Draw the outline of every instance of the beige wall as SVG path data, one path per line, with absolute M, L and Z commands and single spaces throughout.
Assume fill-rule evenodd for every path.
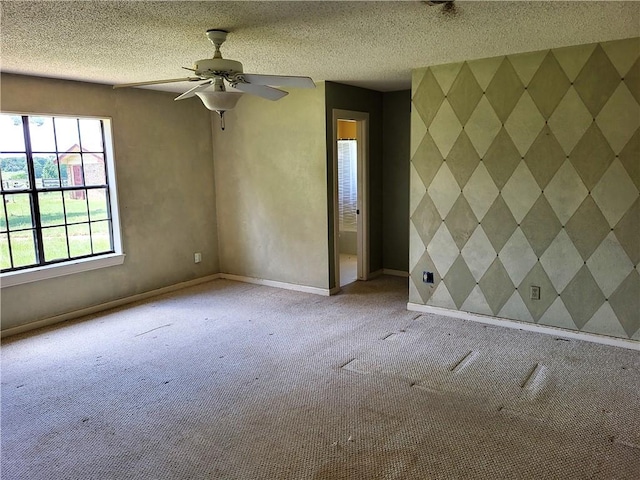
M 640 39 L 634 39 L 571 47 L 418 69 L 413 74 L 411 133 L 410 256 L 410 302 L 491 315 L 568 329 L 640 340 L 640 276 L 637 269 L 640 258 Z M 423 271 L 435 272 L 434 285 L 422 283 Z M 541 300 L 530 299 L 530 286 L 541 287 Z
M 125 260 L 123 265 L 6 288 L 1 291 L 1 312 L 2 330 L 219 272 L 218 263 L 212 140 L 210 114 L 197 99 L 175 102 L 172 94 L 136 89 L 114 90 L 107 86 L 3 74 L 1 80 L 1 110 L 30 113 L 105 116 L 112 118 L 115 157 Z M 203 262 L 196 265 L 193 260 L 193 252 L 202 252 Z
M 318 84 L 315 90 L 295 90 L 276 103 L 248 95 L 242 98 L 235 109 L 226 113 L 226 131 L 214 127 L 214 149 L 221 272 L 326 289 L 328 285 L 328 271 L 326 167 L 324 84 Z

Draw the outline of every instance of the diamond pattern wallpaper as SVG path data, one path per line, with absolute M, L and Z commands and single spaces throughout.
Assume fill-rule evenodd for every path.
M 640 122 L 640 38 L 616 41 L 415 69 L 412 81 L 411 153 L 410 302 L 640 341 Z M 423 283 L 423 272 L 434 272 L 434 284 Z M 540 299 L 532 299 L 532 286 L 539 287 Z

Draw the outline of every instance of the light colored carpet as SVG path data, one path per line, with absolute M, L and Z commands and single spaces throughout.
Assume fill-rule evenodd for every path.
M 640 360 L 638 352 L 406 311 L 406 278 L 383 277 L 370 282 L 355 282 L 334 298 L 220 280 L 77 321 L 6 339 L 2 348 L 2 479 L 563 479 L 638 479 L 640 470 Z

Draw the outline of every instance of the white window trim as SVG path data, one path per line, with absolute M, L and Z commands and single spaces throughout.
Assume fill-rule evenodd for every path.
M 92 270 L 124 264 L 125 255 L 122 246 L 117 189 L 115 160 L 113 147 L 112 124 L 111 118 L 98 116 L 94 117 L 83 115 L 59 115 L 47 113 L 41 116 L 64 116 L 76 118 L 100 118 L 107 128 L 104 129 L 105 155 L 109 162 L 107 173 L 110 197 L 112 230 L 114 252 L 80 259 L 73 259 L 68 261 L 25 269 L 0 274 L 0 289 L 9 287 Z M 11 113 L 22 115 L 37 116 L 37 113 L 6 112 L 2 113 Z
M 17 271 L 3 273 L 0 277 L 0 288 L 4 288 L 43 280 L 107 267 L 124 264 L 125 254 L 119 253 L 112 253 L 101 256 L 85 258 L 62 263 L 38 267 Z

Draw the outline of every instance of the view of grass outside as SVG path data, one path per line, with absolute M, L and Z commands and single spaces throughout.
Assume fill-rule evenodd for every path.
M 108 193 L 107 184 L 102 120 L 87 118 L 26 116 L 0 113 L 0 187 L 4 204 L 0 212 L 0 268 L 4 270 L 40 264 L 37 251 L 43 252 L 45 263 L 112 251 L 111 228 L 108 212 Z M 34 204 L 37 200 L 39 217 L 34 219 Z M 73 186 L 74 190 L 56 191 L 47 189 L 59 189 Z M 41 232 L 42 244 L 38 244 L 37 228 Z
M 85 198 L 72 198 L 72 192 L 65 192 L 64 199 L 62 192 L 43 192 L 39 193 L 45 260 L 50 261 L 110 251 L 111 246 L 105 189 L 88 191 Z M 6 231 L 8 222 L 8 233 L 0 233 L 0 267 L 4 269 L 11 268 L 9 253 L 8 234 L 10 238 L 15 267 L 37 264 L 34 236 L 31 201 L 29 194 L 12 194 L 5 197 L 5 201 L 8 219 L 4 217 L 4 211 L 0 217 L 0 230 Z M 67 226 L 65 230 L 65 209 Z M 67 233 L 69 246 L 67 251 Z

